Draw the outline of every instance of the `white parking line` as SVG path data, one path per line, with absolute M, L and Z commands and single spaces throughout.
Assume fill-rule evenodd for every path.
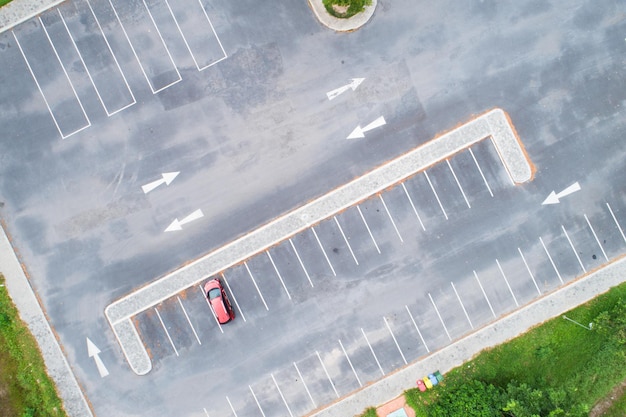
M 496 318 L 496 316 L 495 312 L 485 291 L 483 287 L 475 270 L 474 269 L 473 273 L 477 282 L 478 282 L 479 286 L 484 297 L 491 311 L 494 318 Z
M 480 166 L 479 165 L 477 160 L 471 148 L 468 148 L 469 151 L 483 180 L 485 184 L 487 189 L 492 197 L 494 196 L 492 191 L 486 179 Z
M 449 333 L 447 328 L 437 307 L 431 294 L 429 292 L 428 295 L 439 319 L 450 341 L 452 341 L 451 335 Z
M 304 265 L 296 248 L 293 242 L 292 241 L 290 237 L 289 239 L 288 239 L 295 254 L 307 278 L 312 288 L 313 287 L 314 287 L 313 283 Z
M 562 224 L 561 226 L 562 230 L 566 237 L 578 261 L 578 262 L 582 269 L 585 273 L 587 272 L 572 242 L 566 230 Z
M 539 237 L 540 242 L 542 245 L 557 275 L 562 285 L 564 282 L 552 258 L 546 246 L 541 237 Z
M 425 227 L 412 200 L 404 183 L 404 181 L 401 185 L 407 197 L 416 216 L 424 232 L 425 231 L 426 231 Z
M 393 332 L 386 318 L 383 315 L 383 319 L 387 328 L 403 360 L 405 364 L 409 364 L 408 363 L 401 349 Z
M 315 352 L 330 383 L 338 399 L 340 396 L 325 366 L 318 351 L 316 350 Z
M 266 251 L 266 252 L 272 264 L 281 283 L 289 299 L 291 299 L 291 296 L 287 288 L 279 271 L 274 262 L 269 250 Z
M 293 417 L 293 415 L 287 402 L 273 374 L 270 374 L 275 385 L 282 399 L 282 400 L 288 411 L 290 416 Z
M 316 240 L 317 240 L 318 244 L 321 249 L 324 256 L 334 276 L 336 276 L 336 273 L 325 251 L 317 234 L 314 228 L 314 226 L 312 226 L 311 229 L 314 235 Z
M 422 342 L 428 353 L 430 353 L 430 350 L 427 345 L 419 329 L 413 316 L 408 307 L 408 305 L 405 305 L 405 307 L 409 316 L 415 327 Z
M 244 262 L 244 265 L 258 293 L 267 311 L 269 311 L 269 309 L 259 288 L 247 264 L 247 262 Z
M 226 278 L 224 273 L 221 273 L 222 277 L 234 302 L 241 315 L 245 323 L 246 321 L 245 316 L 242 309 L 241 308 Z
M 179 296 L 177 296 L 178 301 L 188 322 L 193 332 L 198 343 L 201 345 L 201 342 L 195 329 L 191 322 L 189 317 Z
M 332 216 L 335 221 L 335 222 L 338 227 L 340 232 L 343 237 L 346 244 L 357 266 L 358 265 L 359 265 L 358 261 L 355 255 L 347 238 L 336 216 Z
M 403 239 L 397 227 L 395 222 L 392 217 L 388 208 L 382 196 L 382 194 L 379 194 L 379 197 L 389 217 L 394 228 L 401 242 L 403 242 Z
M 496 257 L 496 262 L 498 267 L 505 282 L 512 296 L 517 307 L 519 307 L 519 304 L 516 297 L 515 296 L 503 270 L 500 264 L 498 259 Z
M 586 220 L 588 225 L 591 230 L 593 235 L 601 250 L 606 261 L 607 261 L 608 263 L 609 259 L 603 247 L 598 238 L 596 233 L 589 220 L 586 214 L 584 214 L 585 220 Z
M 301 373 L 295 362 L 293 362 L 293 364 L 302 382 L 310 400 L 313 405 L 314 408 L 317 408 L 317 404 L 315 402 Z
M 536 288 L 539 295 L 541 295 L 541 291 L 538 286 L 534 276 L 520 248 L 518 246 L 518 251 L 521 257 L 530 276 Z
M 451 282 L 452 287 L 456 296 L 469 323 L 472 329 L 474 329 L 474 327 L 469 316 L 463 303 L 455 287 L 453 282 Z
M 366 334 L 363 329 L 362 327 L 361 329 L 360 329 L 366 341 L 375 360 L 380 370 L 382 375 L 384 376 L 385 374 L 375 353 L 368 339 Z
M 462 194 L 465 201 L 468 207 L 468 208 L 472 208 L 461 185 L 450 163 L 449 159 L 446 159 L 447 164 L 456 182 L 459 189 Z
M 219 328 L 222 334 L 224 333 L 223 329 L 212 308 L 209 301 L 206 296 L 204 290 L 200 284 L 199 288 L 208 307 L 211 313 L 211 314 Z
M 58 130 L 62 138 L 65 139 L 85 129 L 91 125 L 89 119 L 87 118 L 89 124 L 77 130 L 66 135 L 62 131 L 57 120 L 53 113 L 51 108 L 35 75 L 29 62 L 14 31 L 12 29 L 11 33 L 12 33 L 17 45 L 34 80 L 48 110 L 52 118 L 54 123 Z M 64 73 L 65 71 L 64 67 L 63 69 Z M 80 104 L 80 105 L 82 109 L 82 104 Z M 71 86 L 71 80 L 70 83 Z
M 109 111 L 104 102 L 96 85 L 77 45 L 61 12 L 61 8 L 57 8 L 57 11 L 75 49 L 89 78 L 100 101 L 108 117 L 113 115 L 135 104 L 136 100 L 132 91 L 119 64 L 101 27 L 99 22 L 92 10 L 92 14 L 102 34 L 103 38 L 116 65 L 133 100 L 131 103 L 123 107 L 112 112 Z
M 164 330 L 165 330 L 166 335 L 177 357 L 179 354 L 170 335 L 168 330 L 167 329 L 157 308 L 155 306 L 154 309 Z
M 499 149 L 497 145 L 494 140 L 493 136 L 490 136 L 490 138 L 491 142 L 499 156 L 502 163 L 504 167 L 505 172 L 506 172 L 508 177 L 511 181 L 512 185 L 516 185 L 514 180 L 511 174 L 507 168 L 507 166 Z
M 251 386 L 252 385 L 248 385 L 254 399 L 263 417 L 266 417 L 264 412 L 253 390 Z
M 447 221 L 448 217 L 448 216 L 443 206 L 435 189 L 434 188 L 432 183 L 426 171 L 424 171 L 424 174 L 430 186 L 443 213 Z
M 226 396 L 226 399 L 235 417 L 239 417 L 238 416 L 228 396 Z
M 361 387 L 363 386 L 349 357 L 347 352 L 344 347 L 340 339 L 338 339 L 338 341 L 343 352 L 354 374 L 356 379 L 360 386 Z
M 606 205 L 622 237 L 625 242 L 626 242 L 626 237 L 623 230 L 622 229 L 615 216 L 608 202 Z
M 356 207 L 359 213 L 361 218 L 364 223 L 373 242 L 379 254 L 381 253 L 380 249 L 377 244 L 367 222 L 366 221 L 360 208 L 361 207 L 357 205 Z
M 208 411 L 207 412 L 206 408 L 203 407 L 203 410 L 206 416 L 209 417 L 210 417 Z

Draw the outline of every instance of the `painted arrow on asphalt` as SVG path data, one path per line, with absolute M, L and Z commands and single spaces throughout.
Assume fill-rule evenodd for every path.
M 335 98 L 346 91 L 350 89 L 354 90 L 366 79 L 364 78 L 353 78 L 351 82 L 349 84 L 345 85 L 326 93 L 329 100 L 331 100 Z
M 556 204 L 560 203 L 559 199 L 564 197 L 577 191 L 582 190 L 578 182 L 574 183 L 559 193 L 555 193 L 555 191 L 552 191 L 547 198 L 543 201 L 542 205 L 552 204 Z
M 94 358 L 95 362 L 101 378 L 103 378 L 109 375 L 109 371 L 107 369 L 99 356 L 101 352 L 99 348 L 87 337 L 86 340 L 87 342 L 88 356 Z
M 182 230 L 182 226 L 193 221 L 203 217 L 204 215 L 200 208 L 192 213 L 181 220 L 175 219 L 165 230 L 165 232 L 168 232 Z
M 364 137 L 364 133 L 373 129 L 377 128 L 386 124 L 386 122 L 383 116 L 381 116 L 369 124 L 362 128 L 359 124 L 346 139 L 351 139 L 362 138 Z
M 149 183 L 142 186 L 142 191 L 146 194 L 163 184 L 169 185 L 176 177 L 180 172 L 168 172 L 166 173 L 162 173 L 162 178 Z

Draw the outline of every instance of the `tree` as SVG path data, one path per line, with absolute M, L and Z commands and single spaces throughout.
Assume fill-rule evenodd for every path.
M 473 380 L 468 383 L 458 387 L 447 389 L 439 396 L 435 403 L 428 407 L 428 413 L 429 417 L 446 417 L 453 416 L 476 417 L 493 417 L 502 416 L 502 412 L 500 411 L 505 404 L 503 394 L 500 389 L 491 384 L 487 384 L 478 380 Z

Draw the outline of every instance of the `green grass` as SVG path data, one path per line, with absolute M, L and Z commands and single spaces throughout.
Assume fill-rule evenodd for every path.
M 369 408 L 368 407 L 360 417 L 377 417 L 377 415 L 376 408 L 372 407 Z
M 0 0 L 0 7 L 5 5 L 12 1 L 13 0 Z
M 372 0 L 323 0 L 323 3 L 327 11 L 333 16 L 340 18 L 348 18 L 354 16 L 354 15 L 363 11 L 365 7 L 371 5 Z M 343 13 L 338 12 L 332 5 L 338 6 L 341 8 L 345 8 L 347 5 L 347 10 Z
M 483 352 L 472 360 L 448 373 L 442 385 L 425 393 L 421 393 L 417 388 L 409 390 L 405 393 L 408 403 L 416 410 L 417 416 L 427 416 L 428 404 L 436 401 L 442 390 L 462 386 L 473 380 L 478 380 L 505 389 L 509 382 L 516 381 L 543 390 L 551 388 L 564 389 L 570 399 L 568 406 L 582 410 L 590 410 L 594 403 L 605 397 L 613 388 L 626 378 L 626 367 L 624 363 L 626 356 L 626 345 L 617 343 L 608 335 L 595 330 L 590 331 L 558 317 L 507 343 Z M 568 317 L 584 324 L 592 323 L 601 312 L 610 310 L 621 300 L 626 300 L 626 284 L 623 284 L 587 303 L 566 313 Z M 625 413 L 618 414 L 623 417 Z
M 615 400 L 611 407 L 601 416 L 603 417 L 622 417 L 626 416 L 626 394 L 623 394 L 620 398 Z
M 47 374 L 43 360 L 36 341 L 19 317 L 18 313 L 9 296 L 4 285 L 4 277 L 0 275 L 0 416 L 13 417 L 62 417 L 66 416 L 54 385 Z

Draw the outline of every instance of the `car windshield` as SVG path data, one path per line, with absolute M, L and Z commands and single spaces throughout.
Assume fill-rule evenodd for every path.
M 220 297 L 220 291 L 218 288 L 214 288 L 208 291 L 208 298 L 210 299 L 214 299 Z

